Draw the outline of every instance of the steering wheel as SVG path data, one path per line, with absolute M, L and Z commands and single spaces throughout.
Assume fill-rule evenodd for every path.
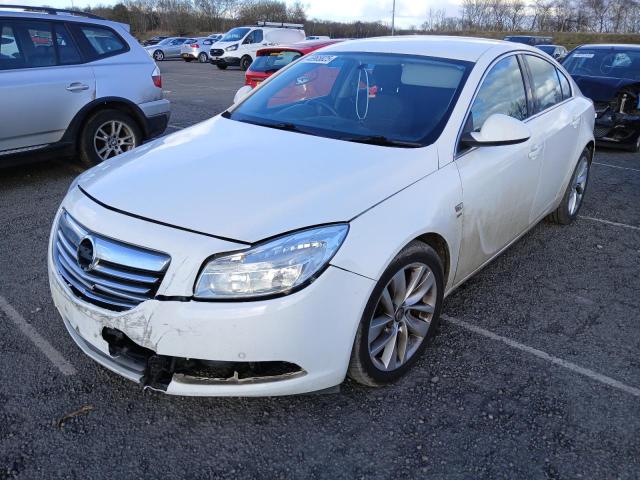
M 336 110 L 331 106 L 320 100 L 316 98 L 305 101 L 304 104 L 307 105 L 311 106 L 315 105 L 321 108 L 324 108 L 334 116 L 338 117 L 340 116 Z

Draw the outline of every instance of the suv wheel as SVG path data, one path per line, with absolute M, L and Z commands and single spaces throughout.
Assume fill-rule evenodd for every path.
M 164 54 L 161 50 L 157 50 L 153 53 L 153 57 L 155 61 L 163 61 L 164 59 Z
M 251 57 L 247 55 L 242 57 L 240 63 L 240 68 L 243 72 L 244 71 L 248 70 L 253 61 Z
M 199 63 L 205 63 L 208 61 L 208 57 L 206 53 L 203 52 L 199 54 L 198 59 Z
M 91 116 L 82 132 L 79 151 L 81 161 L 88 166 L 92 166 L 139 146 L 142 142 L 142 135 L 140 129 L 132 117 L 118 110 L 102 110 Z

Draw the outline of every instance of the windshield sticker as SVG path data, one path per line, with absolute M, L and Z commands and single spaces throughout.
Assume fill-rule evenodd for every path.
M 334 55 L 326 55 L 316 54 L 304 59 L 304 63 L 311 63 L 322 64 L 326 65 L 332 62 L 338 56 Z
M 595 54 L 591 53 L 577 53 L 572 56 L 575 58 L 593 58 Z
M 296 85 L 303 85 L 309 82 L 310 80 L 310 78 L 308 76 L 304 75 L 303 76 L 297 77 L 296 80 Z

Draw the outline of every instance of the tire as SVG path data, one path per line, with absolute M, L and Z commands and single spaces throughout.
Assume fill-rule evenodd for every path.
M 572 174 L 571 178 L 561 202 L 557 209 L 546 218 L 548 222 L 561 225 L 567 225 L 573 222 L 578 215 L 587 189 L 591 162 L 591 152 L 586 148 L 582 153 Z
M 208 56 L 205 52 L 201 52 L 198 56 L 198 62 L 201 63 L 207 63 L 208 61 Z
M 248 70 L 253 61 L 251 57 L 247 55 L 246 55 L 241 58 L 240 63 L 240 68 L 243 72 L 244 71 Z
M 414 241 L 399 253 L 387 268 L 376 285 L 367 303 L 356 334 L 347 373 L 350 378 L 363 385 L 372 387 L 385 386 L 401 378 L 422 354 L 437 330 L 443 299 L 444 285 L 443 262 L 433 248 L 421 242 Z M 412 279 L 417 279 L 417 286 L 411 290 Z M 401 286 L 403 277 L 406 283 L 404 293 Z M 389 359 L 388 364 L 385 369 L 385 356 Z M 404 359 L 400 358 L 403 348 L 404 343 Z M 389 347 L 391 355 L 386 355 Z M 422 307 L 422 311 L 413 310 Z M 384 302 L 383 297 L 389 300 Z M 401 301 L 406 294 L 406 299 Z
M 161 50 L 157 50 L 153 52 L 153 57 L 155 61 L 163 61 L 165 57 L 163 52 Z
M 79 141 L 79 159 L 85 166 L 94 166 L 108 159 L 130 150 L 140 145 L 143 139 L 140 128 L 133 118 L 120 110 L 109 109 L 99 111 L 89 117 L 82 131 Z M 112 132 L 114 124 L 117 132 Z M 108 142 L 107 136 L 112 143 Z M 121 126 L 119 131 L 117 125 Z M 107 151 L 103 151 L 106 146 Z
M 222 63 L 218 63 L 217 66 L 218 69 L 222 70 L 226 70 L 228 66 L 228 65 Z
M 627 147 L 627 151 L 634 153 L 640 153 L 640 133 L 637 138 L 635 143 L 630 145 Z

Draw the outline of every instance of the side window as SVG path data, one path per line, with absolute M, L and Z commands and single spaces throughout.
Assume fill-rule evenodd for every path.
M 115 34 L 111 29 L 97 26 L 81 25 L 76 26 L 80 40 L 84 43 L 84 47 L 87 51 L 87 55 L 92 59 L 96 59 L 106 57 L 127 51 L 128 47 L 120 37 Z
M 19 68 L 24 68 L 24 55 L 19 47 L 13 27 L 6 25 L 0 25 L 0 70 L 14 69 Z
M 254 38 L 253 43 L 261 43 L 263 40 L 263 31 L 259 29 L 260 30 L 256 30 L 253 32 Z
M 465 124 L 464 133 L 479 131 L 488 117 L 494 114 L 504 114 L 520 120 L 526 119 L 528 115 L 527 100 L 523 78 L 517 58 L 513 55 L 499 61 L 492 68 L 485 78 L 472 105 L 470 113 Z
M 55 50 L 53 43 L 52 28 L 51 24 L 44 22 L 19 22 L 16 26 L 16 33 L 18 36 L 18 40 L 21 44 L 26 58 L 25 68 L 34 68 L 52 66 L 56 65 Z
M 566 99 L 570 98 L 572 95 L 570 84 L 570 83 L 566 76 L 559 70 L 557 70 L 558 76 L 560 80 L 562 95 L 563 100 Z
M 556 68 L 550 63 L 538 57 L 530 55 L 526 55 L 526 59 L 530 69 L 533 82 L 533 91 L 537 112 L 543 111 L 559 103 L 563 100 L 563 94 L 558 76 L 556 72 Z
M 79 52 L 72 40 L 64 25 L 57 22 L 54 27 L 58 57 L 58 63 L 62 65 L 81 63 L 81 57 Z

